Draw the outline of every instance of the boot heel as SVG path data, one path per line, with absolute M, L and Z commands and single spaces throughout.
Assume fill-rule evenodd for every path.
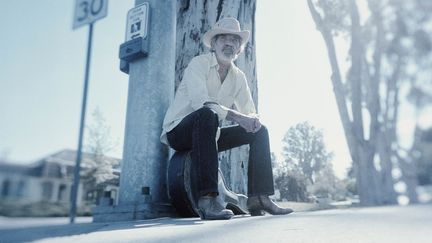
M 200 220 L 205 220 L 206 218 L 205 219 L 205 215 L 203 211 L 204 210 L 198 209 L 198 213 L 200 218 L 202 219 Z
M 265 214 L 264 211 L 260 210 L 249 210 L 251 216 L 263 216 Z

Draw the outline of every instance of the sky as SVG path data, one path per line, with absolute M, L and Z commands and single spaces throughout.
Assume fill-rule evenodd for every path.
M 72 30 L 74 1 L 37 0 L 0 1 L 0 157 L 19 163 L 29 163 L 66 148 L 77 149 L 88 31 L 88 26 Z M 272 150 L 280 157 L 283 136 L 290 126 L 305 121 L 322 130 L 327 149 L 335 154 L 333 162 L 336 173 L 339 177 L 344 177 L 347 169 L 350 165 L 350 160 L 330 81 L 330 68 L 323 39 L 315 27 L 305 1 L 271 0 L 273 1 L 257 1 L 256 19 L 257 63 L 259 102 L 259 110 L 262 121 L 268 128 L 270 133 Z M 118 48 L 125 38 L 126 15 L 128 10 L 134 6 L 134 0 L 109 1 L 107 17 L 98 21 L 94 26 L 94 34 L 87 109 L 87 122 L 91 118 L 90 114 L 97 108 L 103 113 L 111 130 L 111 136 L 118 141 L 118 146 L 110 155 L 121 158 L 125 125 L 128 76 L 119 70 Z

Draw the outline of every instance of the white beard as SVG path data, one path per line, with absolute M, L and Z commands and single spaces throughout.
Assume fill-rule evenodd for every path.
M 233 50 L 227 50 L 225 49 L 220 51 L 218 57 L 224 61 L 228 62 L 232 62 L 232 61 L 236 60 L 237 56 L 237 54 L 233 52 L 235 51 Z

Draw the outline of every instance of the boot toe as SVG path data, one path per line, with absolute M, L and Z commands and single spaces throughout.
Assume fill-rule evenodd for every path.
M 201 219 L 210 220 L 226 220 L 231 219 L 234 215 L 234 213 L 230 210 L 227 209 L 217 212 L 206 211 L 202 210 L 200 215 Z
M 214 220 L 224 220 L 231 219 L 234 215 L 234 214 L 231 210 L 227 209 L 226 209 L 221 205 L 218 202 L 216 198 L 210 198 L 204 197 L 199 199 L 198 206 L 199 210 L 199 215 L 201 219 Z
M 264 210 L 256 210 L 252 209 L 250 210 L 249 211 L 251 216 L 264 216 L 265 214 Z
M 252 216 L 256 216 L 263 215 L 263 211 L 265 211 L 273 215 L 284 215 L 292 213 L 293 209 L 280 207 L 275 203 L 267 196 L 257 196 L 248 200 L 248 204 L 249 210 Z

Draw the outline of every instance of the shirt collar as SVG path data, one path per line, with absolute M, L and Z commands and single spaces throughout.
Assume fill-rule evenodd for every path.
M 216 56 L 214 52 L 211 52 L 211 56 L 210 65 L 211 67 L 218 66 L 218 64 Z

